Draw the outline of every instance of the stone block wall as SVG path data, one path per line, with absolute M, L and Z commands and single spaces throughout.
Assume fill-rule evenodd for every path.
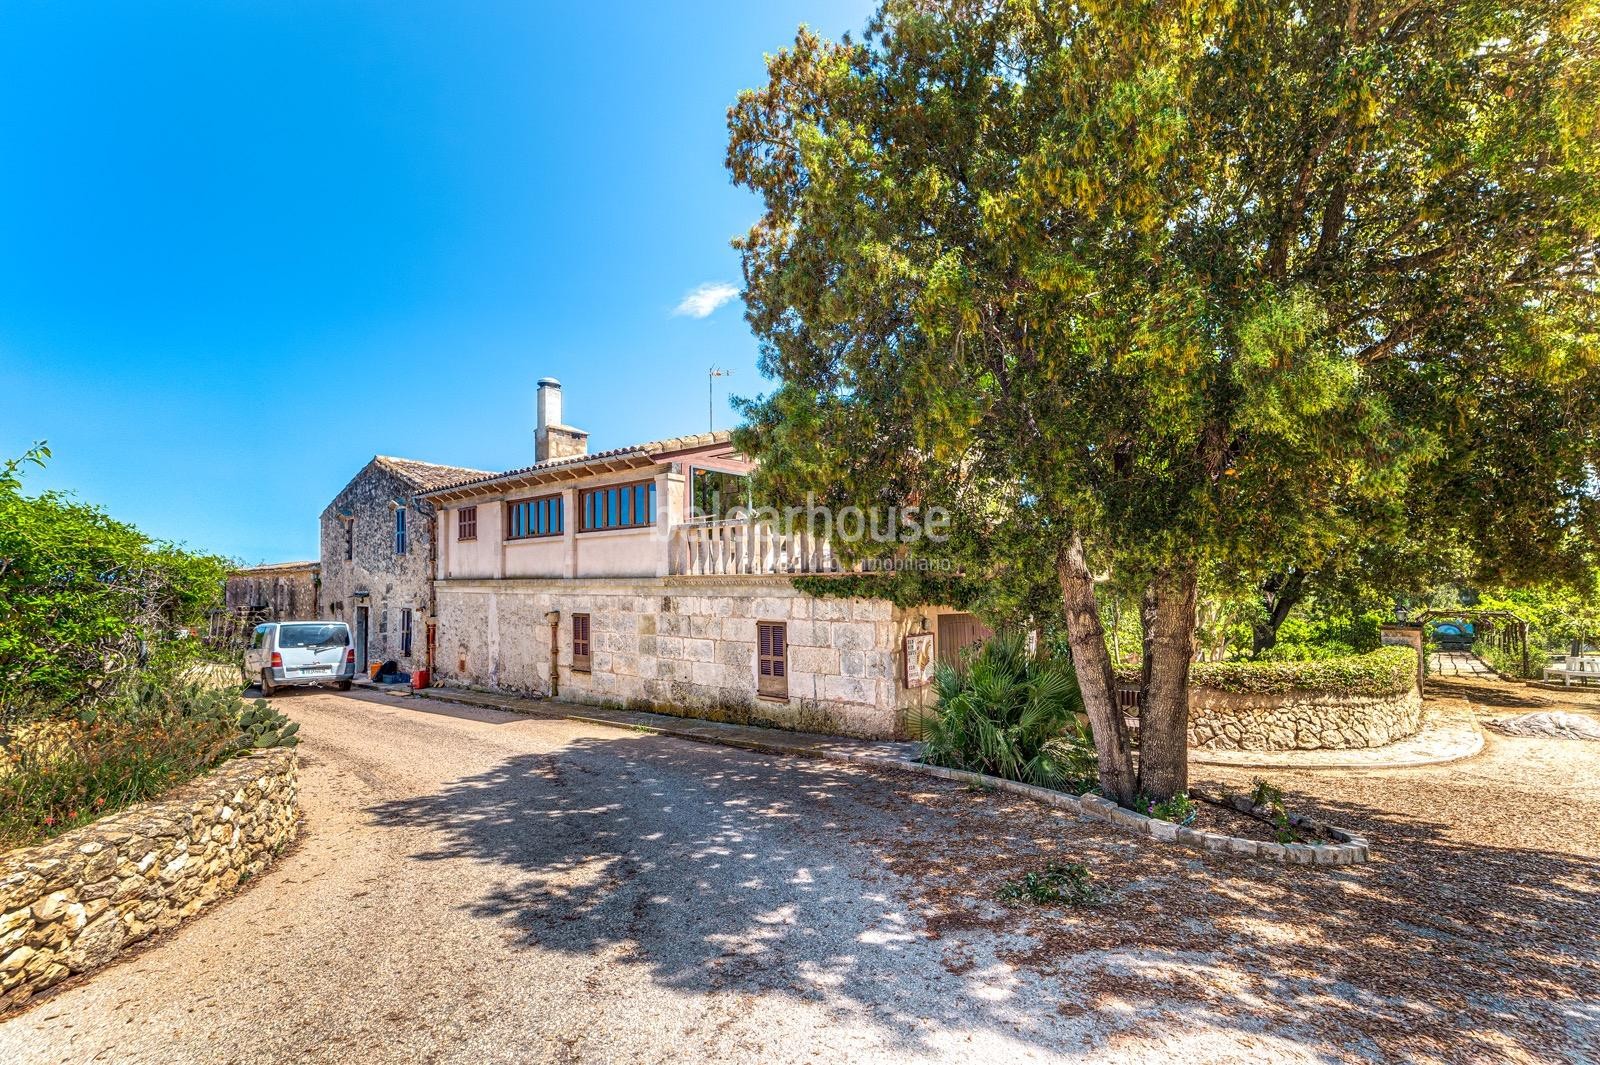
M 441 581 L 437 584 L 439 640 L 435 674 L 440 683 L 549 694 L 551 638 L 548 612 L 557 612 L 558 695 L 563 699 L 628 706 L 687 716 L 875 738 L 901 734 L 906 707 L 916 705 L 923 693 L 903 689 L 902 638 L 911 624 L 894 605 L 882 600 L 817 598 L 796 590 L 787 578 L 717 578 L 671 577 L 626 579 Z M 778 700 L 757 696 L 756 622 L 785 621 L 788 633 L 788 699 Z M 571 614 L 591 615 L 591 672 L 572 670 Z
M 1206 749 L 1275 751 L 1367 748 L 1386 745 L 1415 734 L 1421 726 L 1422 700 L 1416 688 L 1390 695 L 1350 695 L 1305 690 L 1282 693 L 1236 693 L 1196 686 L 1190 693 L 1189 738 L 1192 746 Z
M 0 854 L 0 1014 L 13 1009 L 61 980 L 106 965 L 133 944 L 179 924 L 263 871 L 298 831 L 297 756 L 292 749 L 274 749 L 235 759 L 158 800 L 139 804 L 41 844 Z

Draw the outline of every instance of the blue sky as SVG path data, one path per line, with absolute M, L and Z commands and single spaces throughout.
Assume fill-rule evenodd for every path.
M 318 512 L 368 457 L 382 453 L 498 470 L 532 462 L 534 383 L 543 375 L 563 380 L 567 421 L 590 431 L 594 449 L 705 429 L 708 366 L 733 369 L 718 385 L 719 426 L 732 422 L 723 397 L 766 390 L 754 367 L 756 348 L 736 297 L 702 317 L 674 311 L 699 286 L 738 283 L 738 259 L 727 243 L 756 217 L 755 198 L 731 186 L 723 165 L 726 109 L 740 89 L 763 81 L 763 54 L 788 44 L 802 21 L 830 36 L 861 28 L 871 4 L 825 0 L 660 4 L 225 2 L 0 4 L 0 424 L 0 456 L 46 438 L 56 456 L 28 487 L 66 489 L 157 536 L 254 562 L 316 556 Z

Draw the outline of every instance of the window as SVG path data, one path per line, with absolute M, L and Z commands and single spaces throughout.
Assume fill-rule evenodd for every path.
M 477 536 L 477 509 L 475 505 L 462 507 L 458 511 L 458 540 L 465 541 L 475 540 Z
M 576 671 L 589 672 L 591 668 L 591 650 L 590 615 L 586 613 L 573 613 L 572 618 L 572 668 Z
M 354 518 L 343 520 L 344 530 L 344 556 L 346 560 L 353 560 L 353 534 Z
M 406 508 L 398 507 L 395 511 L 394 540 L 394 553 L 398 555 L 406 555 L 408 548 L 408 542 L 406 522 Z
M 277 645 L 281 648 L 303 648 L 322 649 L 348 646 L 350 642 L 349 631 L 345 625 L 338 623 L 297 623 L 280 625 Z
M 507 539 L 516 539 L 562 535 L 564 528 L 564 511 L 563 496 L 555 494 L 536 498 L 510 502 L 507 509 Z
M 400 655 L 405 656 L 410 656 L 412 652 L 412 625 L 413 611 L 409 608 L 402 608 L 400 612 Z
M 691 477 L 692 491 L 691 495 L 692 517 L 723 518 L 736 509 L 753 509 L 749 476 L 714 470 L 694 468 Z
M 645 527 L 655 524 L 656 506 L 656 487 L 654 481 L 643 481 L 630 484 L 583 490 L 581 494 L 582 531 L 595 531 L 608 529 Z
M 758 662 L 758 695 L 787 699 L 787 657 L 786 622 L 757 622 Z
M 268 631 L 268 627 L 264 625 L 256 627 L 252 634 L 251 645 L 251 649 L 261 649 L 265 643 L 265 638 Z

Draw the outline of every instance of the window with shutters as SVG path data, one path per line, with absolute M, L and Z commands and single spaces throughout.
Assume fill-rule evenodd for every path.
M 407 511 L 403 506 L 395 509 L 394 542 L 394 554 L 403 555 L 408 553 Z
M 758 661 L 758 695 L 773 698 L 787 698 L 787 649 L 786 622 L 757 622 Z
M 461 507 L 458 512 L 458 541 L 470 541 L 477 539 L 477 509 L 474 505 Z
M 591 632 L 590 615 L 586 613 L 573 613 L 572 618 L 572 667 L 574 671 L 587 672 L 591 671 Z

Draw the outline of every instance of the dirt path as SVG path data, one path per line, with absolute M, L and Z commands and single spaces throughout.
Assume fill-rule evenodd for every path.
M 371 698 L 293 693 L 278 704 L 304 723 L 305 842 L 255 887 L 140 954 L 0 1025 L 0 1062 L 908 1061 L 1041 1060 L 1236 1062 L 1378 1060 L 1587 1060 L 1600 1032 L 1596 824 L 1600 822 L 1600 743 L 1497 737 L 1471 761 L 1405 772 L 1278 775 L 1298 803 L 1371 832 L 1380 856 L 1371 866 L 1326 871 L 1195 855 L 1036 806 L 911 775 L 883 774 L 488 710 L 388 705 Z M 1002 883 L 1054 856 L 1088 863 L 1108 899 L 1090 910 L 1008 909 L 994 900 Z M 1464 687 L 1451 698 L 1511 698 L 1495 687 Z

